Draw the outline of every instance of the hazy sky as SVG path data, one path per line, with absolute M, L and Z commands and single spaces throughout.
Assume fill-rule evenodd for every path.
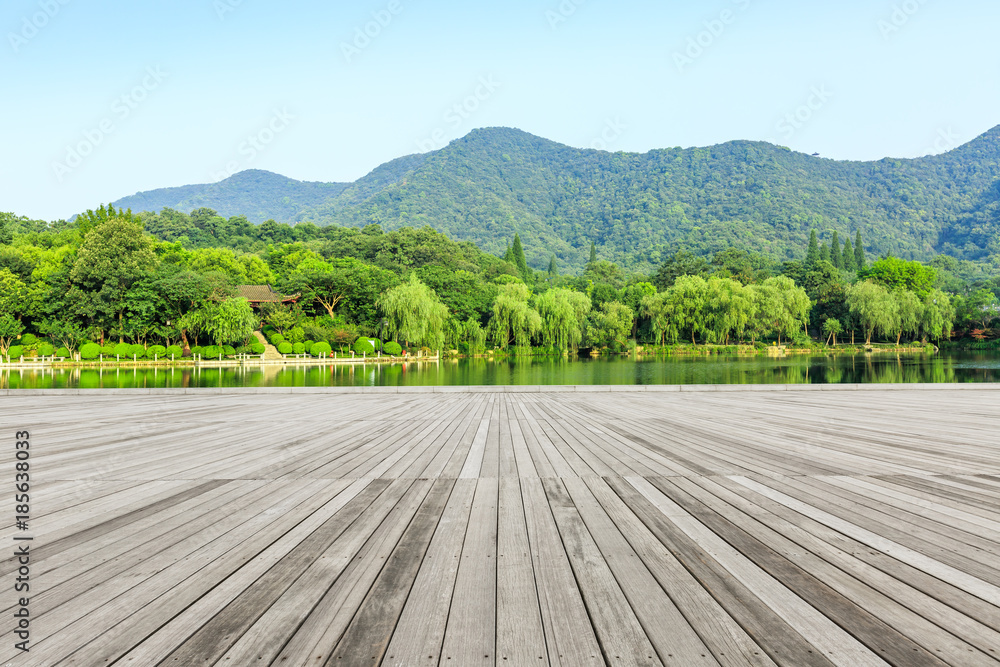
M 246 168 L 268 169 L 301 180 L 352 181 L 392 158 L 437 148 L 477 127 L 509 125 L 572 146 L 643 152 L 656 148 L 711 145 L 734 139 L 769 140 L 800 151 L 853 160 L 917 156 L 949 150 L 1000 123 L 1000 51 L 995 47 L 1000 3 L 984 0 L 812 0 L 610 1 L 593 0 L 474 2 L 407 0 L 347 2 L 236 0 L 101 0 L 7 0 L 0 11 L 2 98 L 0 105 L 0 210 L 52 220 L 146 189 L 214 181 Z

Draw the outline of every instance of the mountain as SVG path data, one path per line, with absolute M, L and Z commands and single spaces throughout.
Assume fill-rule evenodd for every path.
M 220 183 L 147 192 L 114 203 L 137 210 L 212 208 L 224 215 L 244 214 L 256 223 L 264 216 L 280 221 L 359 226 L 377 222 L 385 229 L 429 225 L 457 239 L 473 241 L 495 255 L 519 232 L 530 265 L 543 270 L 554 253 L 562 266 L 582 266 L 593 240 L 600 256 L 640 270 L 655 267 L 681 246 L 705 253 L 733 246 L 764 252 L 778 259 L 801 257 L 812 227 L 825 239 L 836 229 L 842 240 L 860 230 L 869 252 L 924 260 L 941 251 L 970 260 L 1000 253 L 1000 126 L 948 153 L 915 159 L 887 159 L 871 162 L 833 161 L 762 142 L 734 141 L 706 148 L 652 150 L 644 154 L 575 149 L 512 128 L 477 129 L 437 151 L 400 158 L 385 164 L 352 184 L 303 183 L 265 172 L 242 172 Z
M 210 208 L 224 216 L 244 215 L 250 221 L 258 225 L 268 219 L 284 222 L 298 220 L 299 216 L 342 192 L 349 184 L 298 181 L 265 170 L 245 170 L 217 183 L 166 188 L 142 192 L 121 199 L 113 204 L 117 207 L 131 209 L 135 212 L 144 211 L 158 212 L 165 207 L 187 213 L 202 207 Z

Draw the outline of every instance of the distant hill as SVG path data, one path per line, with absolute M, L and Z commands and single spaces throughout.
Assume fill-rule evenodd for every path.
M 114 202 L 117 206 L 156 211 L 165 206 L 187 212 L 198 207 L 209 207 L 226 216 L 243 214 L 256 223 L 270 217 L 277 221 L 360 226 L 376 222 L 385 228 L 429 225 L 459 240 L 471 240 L 487 251 L 500 255 L 515 232 L 520 233 L 530 265 L 542 270 L 554 253 L 562 266 L 581 266 L 593 240 L 601 257 L 649 271 L 681 246 L 703 253 L 734 246 L 771 254 L 776 260 L 801 256 L 812 227 L 824 238 L 837 229 L 842 239 L 860 229 L 870 252 L 924 260 L 941 251 L 970 260 L 1000 254 L 1000 126 L 948 153 L 916 159 L 885 159 L 873 162 L 836 161 L 811 156 L 762 142 L 734 141 L 706 148 L 654 150 L 643 154 L 574 149 L 515 129 L 491 128 L 476 130 L 440 150 L 390 161 L 352 184 L 305 183 L 260 171 L 243 172 L 217 184 L 152 191 Z
M 268 219 L 284 222 L 299 220 L 302 214 L 340 194 L 349 184 L 298 181 L 265 170 L 245 170 L 217 183 L 166 188 L 137 193 L 114 202 L 115 206 L 133 210 L 158 212 L 165 207 L 188 213 L 198 208 L 210 208 L 227 217 L 242 215 L 257 225 Z

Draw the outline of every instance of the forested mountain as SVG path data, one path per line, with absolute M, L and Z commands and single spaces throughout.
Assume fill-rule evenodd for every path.
M 166 188 L 143 192 L 118 200 L 119 207 L 133 210 L 157 212 L 167 208 L 188 213 L 199 208 L 209 208 L 226 217 L 243 215 L 252 223 L 259 224 L 269 219 L 281 222 L 300 221 L 310 210 L 342 192 L 348 184 L 299 181 L 263 170 L 245 170 L 217 183 Z
M 813 227 L 823 240 L 837 230 L 843 239 L 862 231 L 870 252 L 926 260 L 940 251 L 967 260 L 1000 255 L 1000 126 L 948 153 L 916 159 L 885 159 L 874 162 L 835 161 L 807 155 L 762 142 L 735 141 L 707 148 L 653 150 L 643 154 L 575 149 L 510 128 L 478 129 L 440 150 L 390 161 L 352 184 L 302 183 L 261 171 L 243 172 L 217 184 L 154 191 L 117 201 L 114 205 L 139 210 L 212 208 L 224 215 L 243 214 L 254 223 L 266 216 L 280 222 L 310 222 L 358 227 L 375 222 L 385 229 L 429 225 L 459 240 L 472 240 L 486 251 L 501 255 L 510 238 L 519 232 L 530 267 L 545 269 L 554 254 L 562 267 L 583 267 L 593 241 L 600 256 L 638 270 L 650 271 L 683 246 L 701 255 L 732 247 L 762 252 L 778 260 L 799 257 Z

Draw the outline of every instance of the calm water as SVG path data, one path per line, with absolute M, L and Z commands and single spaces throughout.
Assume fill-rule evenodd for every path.
M 427 385 L 714 384 L 887 383 L 1000 382 L 1000 353 L 953 352 L 930 355 L 789 356 L 785 358 L 739 357 L 656 358 L 636 361 L 628 358 L 571 360 L 559 359 L 522 359 L 491 361 L 479 359 L 388 365 L 342 365 L 272 368 L 127 369 L 111 370 L 81 369 L 52 371 L 26 370 L 0 370 L 0 388 L 132 388 L 278 386 L 390 386 Z

